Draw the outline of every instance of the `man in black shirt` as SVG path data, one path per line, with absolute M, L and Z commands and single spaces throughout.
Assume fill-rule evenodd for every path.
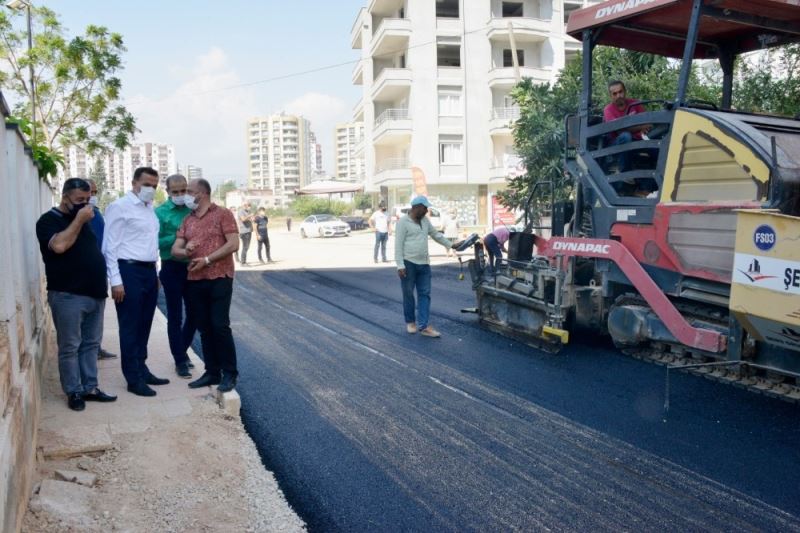
M 85 401 L 113 402 L 117 397 L 106 394 L 97 387 L 97 356 L 103 329 L 104 306 L 107 296 L 106 265 L 95 236 L 88 223 L 94 216 L 93 207 L 89 204 L 90 186 L 84 179 L 71 178 L 63 185 L 61 203 L 40 217 L 35 227 L 46 272 L 48 297 L 57 335 L 60 381 L 71 409 L 81 412 L 85 407 Z
M 259 262 L 264 265 L 264 262 L 262 256 L 262 245 L 266 251 L 267 262 L 272 262 L 270 250 L 270 243 L 268 233 L 268 218 L 264 207 L 259 208 L 258 213 L 254 220 L 256 225 L 258 244 L 257 250 Z

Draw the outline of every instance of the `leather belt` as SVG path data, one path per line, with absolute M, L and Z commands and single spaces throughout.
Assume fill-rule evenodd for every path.
M 119 259 L 118 262 L 121 263 L 137 266 L 145 268 L 156 268 L 156 262 L 150 262 L 128 259 Z

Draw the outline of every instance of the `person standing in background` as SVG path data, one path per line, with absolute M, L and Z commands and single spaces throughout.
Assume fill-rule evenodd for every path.
M 287 232 L 291 232 L 292 220 L 291 216 L 287 216 L 286 220 Z
M 98 188 L 96 182 L 90 178 L 84 179 L 90 186 L 90 195 L 89 203 L 92 207 L 94 212 L 94 216 L 90 221 L 90 227 L 94 233 L 97 241 L 98 249 L 101 249 L 104 234 L 105 224 L 103 216 L 98 207 Z M 118 355 L 104 350 L 101 345 L 98 350 L 98 360 L 104 360 L 115 359 Z
M 146 364 L 148 343 L 158 295 L 158 285 L 157 272 L 159 223 L 154 211 L 153 202 L 159 182 L 158 172 L 151 167 L 139 167 L 134 172 L 131 190 L 124 196 L 109 205 L 106 211 L 106 225 L 102 250 L 104 255 L 118 318 L 122 368 L 130 393 L 141 396 L 155 396 L 156 392 L 149 385 L 164 385 L 170 383 L 168 379 L 159 378 L 152 374 Z
M 250 211 L 251 206 L 249 202 L 245 202 L 238 211 L 237 215 L 239 226 L 239 237 L 241 240 L 241 249 L 239 263 L 244 266 L 247 264 L 247 253 L 250 245 L 252 234 L 252 227 L 253 223 L 252 219 L 252 215 Z
M 167 201 L 154 210 L 160 225 L 158 237 L 159 254 L 161 259 L 161 267 L 159 278 L 163 287 L 166 300 L 169 344 L 177 375 L 187 380 L 192 377 L 190 370 L 193 366 L 187 352 L 195 334 L 196 329 L 193 318 L 189 313 L 185 313 L 187 272 L 188 260 L 175 258 L 171 253 L 171 249 L 176 239 L 176 234 L 184 219 L 192 211 L 184 205 L 187 192 L 187 179 L 182 175 L 176 174 L 168 177 L 165 183 L 168 195 Z
M 258 208 L 258 213 L 254 220 L 256 229 L 258 243 L 257 252 L 260 264 L 264 264 L 262 253 L 262 246 L 265 250 L 268 263 L 272 263 L 269 237 L 268 232 L 268 222 L 269 220 L 264 207 Z
M 389 217 L 386 212 L 386 204 L 382 200 L 379 205 L 379 209 L 372 214 L 369 220 L 369 226 L 375 230 L 374 257 L 374 262 L 378 264 L 378 256 L 380 248 L 383 263 L 388 262 L 386 251 L 390 229 L 390 222 Z

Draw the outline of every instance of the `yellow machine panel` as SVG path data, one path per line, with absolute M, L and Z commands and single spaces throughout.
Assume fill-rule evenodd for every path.
M 738 211 L 737 216 L 736 244 L 729 309 L 743 325 L 748 332 L 758 340 L 790 349 L 800 351 L 800 218 L 780 214 L 768 211 Z

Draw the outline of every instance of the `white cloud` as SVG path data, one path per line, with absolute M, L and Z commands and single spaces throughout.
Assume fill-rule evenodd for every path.
M 191 164 L 203 167 L 205 176 L 212 178 L 234 176 L 242 178 L 246 175 L 246 153 L 245 138 L 246 120 L 258 110 L 254 88 L 227 89 L 243 81 L 229 63 L 229 59 L 222 49 L 214 47 L 196 58 L 190 67 L 174 66 L 169 69 L 172 74 L 183 79 L 177 87 L 166 97 L 157 99 L 141 95 L 133 96 L 127 106 L 137 119 L 137 125 L 141 131 L 136 140 L 169 143 L 174 144 L 178 161 L 182 165 Z

